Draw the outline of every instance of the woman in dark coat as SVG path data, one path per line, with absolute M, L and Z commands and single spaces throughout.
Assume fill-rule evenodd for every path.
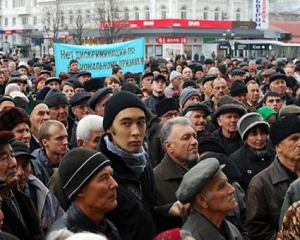
M 239 133 L 244 142 L 243 146 L 232 154 L 231 153 L 230 157 L 237 165 L 242 173 L 241 181 L 239 182 L 245 193 L 247 193 L 247 189 L 250 182 L 253 177 L 258 173 L 267 167 L 272 163 L 274 159 L 276 154 L 275 150 L 267 146 L 267 142 L 269 127 L 268 123 L 264 121 L 262 117 L 257 113 L 252 112 L 245 115 L 240 119 L 237 125 Z

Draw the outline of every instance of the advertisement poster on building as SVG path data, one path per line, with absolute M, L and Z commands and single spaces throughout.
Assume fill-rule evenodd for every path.
M 215 52 L 216 54 L 217 50 L 218 44 L 204 44 L 203 47 L 203 52 L 206 60 L 206 58 L 212 58 L 212 53 Z
M 172 57 L 183 53 L 183 44 L 164 44 L 163 47 L 163 57 L 166 58 L 172 58 Z

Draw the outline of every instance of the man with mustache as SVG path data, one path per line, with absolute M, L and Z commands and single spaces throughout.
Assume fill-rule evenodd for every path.
M 19 191 L 14 187 L 17 183 L 17 179 L 16 175 L 17 169 L 16 161 L 13 150 L 11 144 L 15 140 L 13 132 L 9 131 L 0 131 L 0 178 L 5 179 L 6 187 L 1 189 L 0 194 L 3 200 L 1 209 L 5 217 L 3 224 L 2 229 L 23 240 L 38 240 L 43 239 L 43 235 L 40 226 L 40 221 L 32 202 L 25 194 Z
M 105 214 L 117 207 L 117 194 L 116 190 L 118 186 L 117 182 L 113 179 L 113 171 L 110 160 L 100 152 L 89 149 L 76 148 L 67 153 L 62 159 L 58 171 L 64 191 L 71 202 L 71 205 L 66 213 L 52 225 L 50 232 L 64 228 L 74 232 L 88 231 L 103 235 L 112 240 L 120 240 L 118 231 L 112 222 L 105 218 Z

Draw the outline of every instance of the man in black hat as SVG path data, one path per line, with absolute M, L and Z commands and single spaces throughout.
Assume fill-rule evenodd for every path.
M 118 229 L 122 238 L 128 240 L 145 239 L 143 240 L 153 239 L 156 234 L 156 225 L 158 221 L 165 222 L 163 216 L 173 215 L 182 216 L 186 209 L 183 205 L 177 202 L 168 208 L 159 208 L 155 209 L 155 215 L 151 215 L 154 211 L 156 191 L 154 182 L 152 166 L 149 162 L 147 153 L 145 151 L 143 144 L 146 131 L 146 118 L 147 110 L 143 102 L 134 94 L 126 91 L 122 91 L 113 95 L 106 103 L 103 123 L 103 127 L 106 134 L 102 137 L 97 149 L 110 159 L 114 173 L 115 178 L 119 185 L 117 189 L 118 205 L 114 210 L 107 214 L 107 218 L 114 222 Z
M 202 81 L 201 85 L 202 84 L 204 89 L 203 94 L 201 96 L 201 101 L 209 100 L 211 98 L 212 94 L 212 83 L 215 78 L 217 78 L 217 75 L 211 74 L 207 74 L 202 80 Z
M 191 232 L 194 238 L 198 240 L 223 239 L 233 239 L 242 240 L 243 238 L 240 233 L 234 225 L 225 219 L 227 213 L 237 208 L 238 205 L 233 195 L 235 191 L 234 187 L 228 182 L 228 179 L 222 171 L 223 165 L 220 166 L 219 161 L 215 158 L 210 157 L 201 161 L 184 175 L 183 179 L 176 193 L 177 199 L 183 203 L 191 203 L 193 210 L 181 229 Z
M 152 79 L 154 74 L 151 72 L 145 72 L 141 78 L 141 79 L 140 83 L 142 88 L 146 89 L 146 91 L 150 97 L 151 93 L 152 95 L 152 83 L 151 85 Z
M 230 74 L 232 78 L 233 81 L 239 80 L 238 81 L 244 82 L 245 78 L 245 74 L 246 72 L 242 69 L 236 68 L 232 70 Z
M 14 140 L 14 134 L 9 131 L 2 131 L 0 134 L 0 154 L 1 158 L 0 165 L 0 178 L 5 179 L 6 187 L 0 190 L 0 194 L 3 200 L 1 209 L 5 217 L 2 229 L 22 239 L 26 240 L 39 239 L 43 239 L 43 234 L 40 228 L 40 221 L 35 209 L 31 201 L 26 195 L 14 188 L 17 182 L 17 175 L 16 177 L 17 168 L 16 161 L 11 144 Z
M 145 105 L 150 109 L 152 113 L 156 114 L 156 111 L 155 106 L 157 103 L 165 98 L 164 91 L 166 88 L 166 79 L 163 75 L 159 74 L 158 75 L 154 75 L 152 78 L 152 95 L 145 100 Z
M 77 77 L 77 81 L 82 83 L 82 84 L 87 81 L 91 80 L 92 76 L 91 78 L 91 73 L 87 71 L 82 71 L 78 73 Z
M 252 239 L 275 239 L 279 228 L 279 221 L 281 206 L 282 206 L 285 194 L 289 186 L 294 180 L 298 179 L 300 156 L 300 119 L 294 115 L 289 115 L 276 121 L 270 126 L 269 136 L 276 151 L 277 155 L 270 166 L 256 175 L 251 181 L 248 187 L 247 196 L 247 210 L 246 217 L 249 236 Z
M 124 80 L 132 84 L 136 84 L 136 78 L 133 73 L 129 72 L 126 72 L 124 75 Z
M 45 81 L 45 86 L 49 86 L 51 88 L 60 89 L 60 79 L 56 77 L 48 77 Z
M 87 231 L 97 233 L 105 236 L 112 240 L 119 240 L 121 239 L 117 230 L 113 223 L 106 219 L 105 215 L 109 212 L 116 208 L 118 204 L 117 200 L 118 198 L 116 190 L 118 186 L 117 182 L 113 178 L 113 171 L 110 160 L 101 153 L 93 150 L 77 148 L 71 151 L 63 157 L 58 171 L 64 191 L 72 203 L 68 211 L 52 225 L 50 232 L 64 228 L 66 228 L 73 232 L 78 232 Z
M 106 87 L 99 90 L 90 98 L 88 102 L 90 109 L 94 111 L 94 114 L 98 115 L 103 117 L 105 108 L 105 104 L 112 95 L 112 88 L 110 87 Z
M 233 82 L 230 87 L 230 94 L 232 98 L 242 103 L 246 109 L 247 103 L 247 95 L 248 91 L 247 87 L 244 82 L 243 82 L 239 80 Z

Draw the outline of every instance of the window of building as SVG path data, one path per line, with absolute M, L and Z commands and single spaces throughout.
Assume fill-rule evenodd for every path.
M 37 25 L 37 16 L 34 16 L 33 19 L 33 24 L 36 25 Z
M 48 12 L 46 12 L 46 22 L 45 27 L 49 27 L 50 25 L 50 13 Z
M 8 8 L 8 0 L 5 0 L 4 3 L 4 8 Z
M 205 7 L 203 13 L 203 19 L 206 20 L 208 19 L 208 9 L 209 8 Z
M 124 11 L 124 16 L 125 20 L 129 20 L 129 11 L 126 7 Z
M 34 0 L 33 2 L 33 6 L 37 6 L 37 0 Z
M 241 21 L 241 18 L 240 9 L 237 9 L 236 14 L 236 21 Z
M 8 18 L 5 18 L 4 21 L 4 25 L 7 26 L 8 26 Z
M 90 14 L 90 10 L 86 10 L 86 19 L 90 19 L 91 15 Z
M 165 6 L 162 6 L 161 9 L 161 19 L 166 19 L 167 17 L 167 12 Z
M 16 25 L 16 19 L 17 18 L 13 17 L 13 23 L 12 24 L 13 26 Z
M 135 20 L 139 20 L 139 9 L 140 8 L 136 7 L 135 6 L 134 11 Z
M 28 17 L 22 17 L 22 25 L 28 25 Z
M 147 7 L 145 9 L 145 19 L 150 19 L 150 9 L 151 8 Z
M 69 23 L 72 24 L 73 24 L 74 16 L 73 17 L 73 13 L 72 9 L 69 13 Z
M 16 41 L 16 36 L 13 35 L 12 38 L 12 42 L 15 43 Z
M 181 9 L 181 19 L 186 19 L 187 17 L 187 11 L 186 7 L 183 6 Z
M 219 8 L 216 8 L 214 14 L 214 20 L 217 20 L 215 21 L 219 20 Z
M 27 1 L 23 0 L 13 0 L 13 8 L 18 7 L 25 7 L 25 2 Z

